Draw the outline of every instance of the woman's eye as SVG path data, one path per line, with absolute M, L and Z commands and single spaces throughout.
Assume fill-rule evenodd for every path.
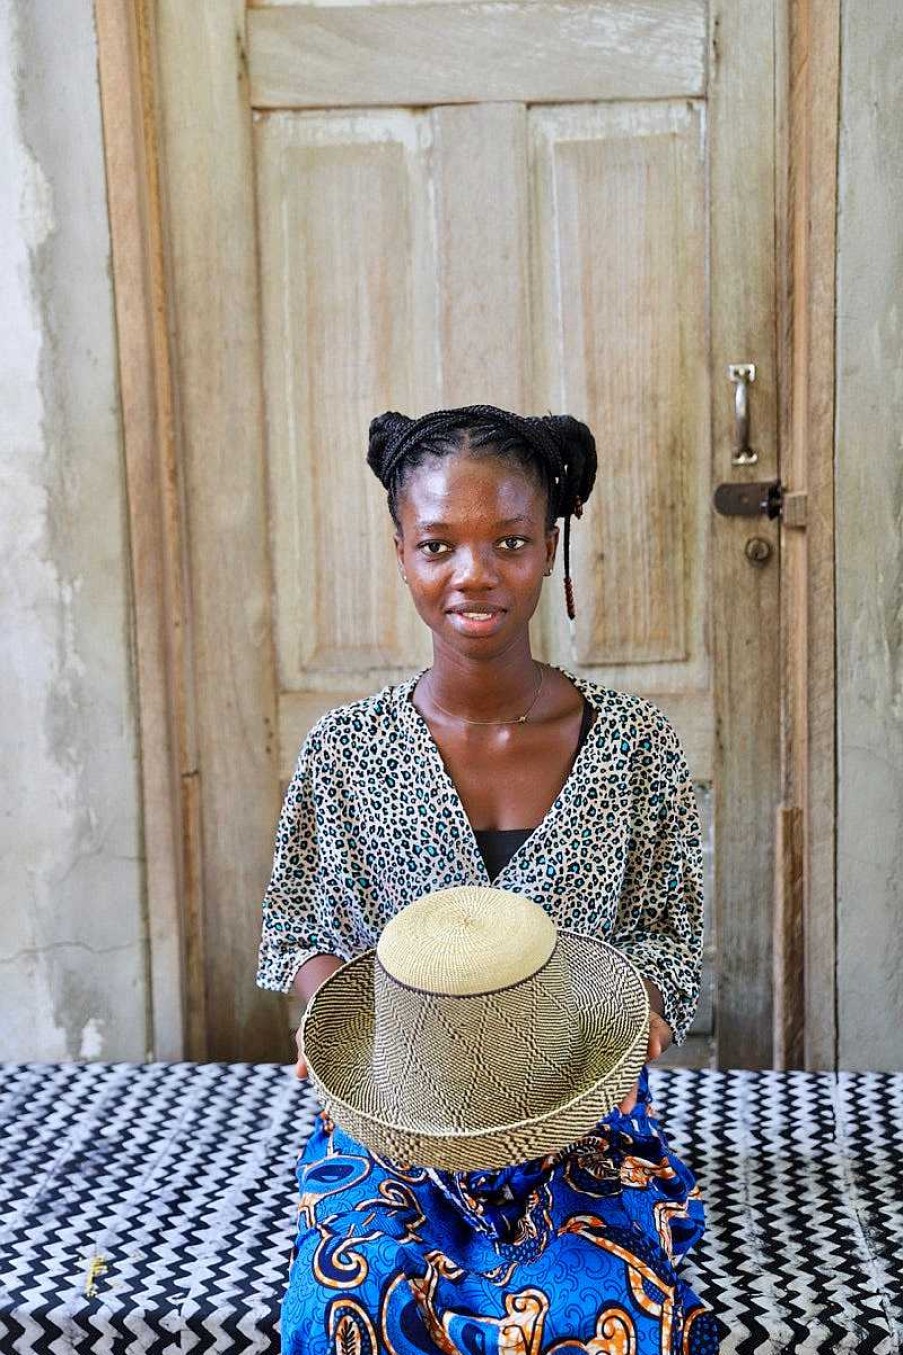
M 514 551 L 522 549 L 527 543 L 526 538 L 513 536 L 502 538 L 502 544 L 506 550 Z
M 435 558 L 446 554 L 449 548 L 446 543 L 439 541 L 427 541 L 420 544 L 420 548 L 424 554 L 430 557 Z

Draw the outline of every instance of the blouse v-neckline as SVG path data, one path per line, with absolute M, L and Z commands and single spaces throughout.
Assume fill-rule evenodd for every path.
M 407 708 L 427 752 L 447 786 L 459 821 L 464 830 L 458 841 L 468 844 L 470 859 L 468 863 L 479 875 L 481 882 L 497 887 L 527 848 L 535 845 L 565 802 L 594 734 L 601 723 L 598 714 L 599 709 L 588 686 L 580 677 L 554 665 L 549 665 L 569 680 L 579 693 L 597 712 L 583 742 L 571 764 L 568 774 L 552 803 L 537 825 L 532 829 L 497 876 L 491 879 L 479 846 L 475 830 L 464 806 L 458 788 L 445 763 L 438 745 L 426 720 L 413 703 L 413 694 L 417 685 L 428 669 L 422 669 L 401 686 L 402 705 Z

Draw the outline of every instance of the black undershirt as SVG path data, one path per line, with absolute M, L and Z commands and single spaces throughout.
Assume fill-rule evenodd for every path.
M 517 829 L 497 829 L 475 830 L 475 837 L 490 880 L 494 880 L 505 867 L 519 848 L 533 832 L 533 828 Z M 571 764 L 571 769 L 585 742 L 594 717 L 594 708 L 584 696 L 581 724 L 576 747 Z

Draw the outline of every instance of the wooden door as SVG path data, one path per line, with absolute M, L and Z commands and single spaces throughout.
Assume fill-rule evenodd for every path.
M 579 620 L 570 634 L 555 577 L 536 623 L 539 653 L 603 682 L 651 696 L 676 722 L 710 819 L 715 862 L 709 935 L 711 987 L 695 1029 L 726 1064 L 771 1061 L 771 917 L 778 782 L 777 539 L 775 524 L 713 518 L 710 501 L 715 482 L 775 476 L 775 0 L 748 7 L 737 0 L 516 0 L 512 3 L 241 4 L 240 0 L 161 0 L 156 8 L 160 152 L 190 613 L 188 717 L 196 750 L 196 874 L 185 908 L 189 1048 L 194 1057 L 286 1058 L 286 1014 L 252 986 L 260 907 L 281 791 L 306 730 L 325 708 L 403 677 L 429 660 L 428 642 L 396 576 L 384 495 L 363 461 L 371 414 L 486 401 L 529 412 L 570 411 L 594 428 L 600 452 L 600 483 L 573 538 Z M 726 367 L 754 361 L 753 429 L 758 465 L 731 467 L 733 391 Z M 752 535 L 773 552 L 763 565 L 745 552 Z

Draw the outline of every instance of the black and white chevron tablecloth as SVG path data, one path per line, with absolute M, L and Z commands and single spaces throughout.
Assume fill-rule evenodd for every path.
M 4 1065 L 0 1107 L 0 1352 L 5 1355 L 161 1355 L 165 1352 L 278 1352 L 278 1312 L 294 1230 L 294 1160 L 311 1126 L 315 1102 L 289 1070 L 275 1065 Z M 708 1234 L 686 1265 L 691 1283 L 731 1327 L 723 1352 L 866 1352 L 883 1355 L 903 1348 L 903 1075 L 656 1071 L 652 1074 L 655 1099 L 673 1144 L 697 1172 L 707 1202 Z

